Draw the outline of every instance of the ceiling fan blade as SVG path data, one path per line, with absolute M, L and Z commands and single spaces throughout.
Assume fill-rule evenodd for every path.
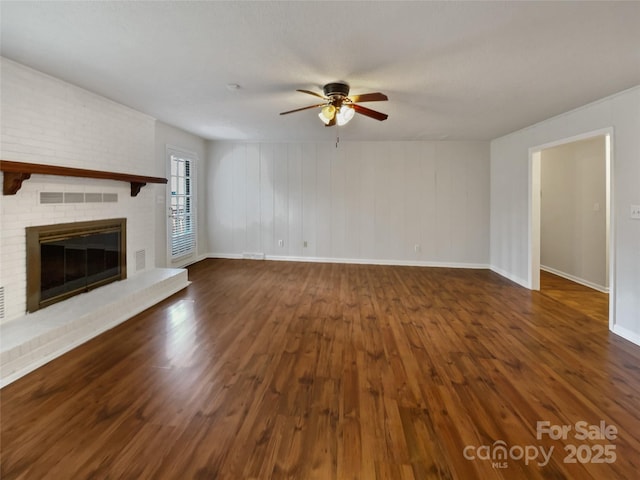
M 301 89 L 297 89 L 296 91 L 309 94 L 326 100 L 327 98 L 323 95 L 307 90 Z
M 384 94 L 380 92 L 371 93 L 351 96 L 349 97 L 353 103 L 363 102 L 378 101 L 385 101 L 389 98 Z
M 357 113 L 361 114 L 380 121 L 386 120 L 388 117 L 388 115 L 362 106 L 357 104 L 351 104 L 351 105 Z
M 313 105 L 296 109 L 284 112 L 281 112 L 280 115 L 283 115 L 292 113 L 305 110 L 319 107 L 324 106 L 327 104 L 325 103 L 321 103 L 319 104 Z

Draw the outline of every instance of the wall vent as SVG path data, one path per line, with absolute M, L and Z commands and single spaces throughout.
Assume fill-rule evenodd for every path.
M 63 203 L 64 199 L 64 194 L 61 192 L 40 192 L 40 204 L 52 204 Z
M 118 201 L 118 193 L 93 193 L 71 192 L 40 192 L 40 204 L 62 204 L 91 203 L 113 203 Z
M 4 319 L 5 315 L 5 310 L 4 291 L 4 287 L 0 287 L 0 319 Z
M 135 259 L 136 271 L 144 270 L 146 267 L 146 250 L 140 250 L 135 252 Z
M 85 202 L 88 203 L 102 203 L 103 199 L 103 197 L 102 193 L 85 193 Z
M 85 199 L 84 198 L 84 193 L 72 192 L 65 192 L 64 195 L 64 203 L 84 203 Z

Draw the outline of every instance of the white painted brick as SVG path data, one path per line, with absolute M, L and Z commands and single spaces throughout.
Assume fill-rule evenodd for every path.
M 71 85 L 0 57 L 3 92 L 0 105 L 2 112 L 2 127 L 0 131 L 0 152 L 3 159 L 8 160 L 149 175 L 155 175 L 154 152 L 155 122 L 153 118 Z M 148 214 L 155 209 L 153 197 L 141 194 L 131 200 L 128 184 L 119 182 L 33 175 L 15 196 L 3 197 L 0 207 L 2 214 L 0 239 L 2 266 L 0 281 L 5 288 L 5 322 L 23 315 L 26 307 L 25 241 L 25 227 L 30 226 L 105 218 L 124 217 L 128 219 L 127 249 L 131 252 L 146 248 L 149 259 L 153 257 L 153 216 Z M 40 191 L 80 192 L 84 191 L 118 193 L 119 202 L 111 204 L 87 204 L 39 205 L 38 200 Z

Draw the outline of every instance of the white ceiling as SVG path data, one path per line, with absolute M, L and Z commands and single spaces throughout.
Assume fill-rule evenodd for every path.
M 352 94 L 380 91 L 387 94 L 390 101 L 364 104 L 390 115 L 383 123 L 360 115 L 339 131 L 342 140 L 489 140 L 640 83 L 640 2 L 293 2 L 271 1 L 249 2 L 56 2 L 1 1 L 1 51 L 4 56 L 124 104 L 170 124 L 210 139 L 285 140 L 325 140 L 336 137 L 336 128 L 323 128 L 315 109 L 280 117 L 279 112 L 317 103 L 314 97 L 294 91 L 299 88 L 320 91 L 323 84 L 341 79 L 350 83 Z M 241 86 L 234 92 L 225 87 L 231 82 Z

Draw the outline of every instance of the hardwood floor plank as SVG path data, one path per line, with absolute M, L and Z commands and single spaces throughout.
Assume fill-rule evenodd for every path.
M 606 295 L 543 273 L 541 292 L 528 291 L 491 272 L 481 270 L 207 259 L 188 268 L 192 284 L 185 290 L 0 390 L 0 476 L 4 479 L 26 478 L 247 479 L 550 479 L 635 478 L 640 463 L 640 348 L 608 332 Z M 615 463 L 565 463 L 569 447 L 581 447 L 583 457 L 610 443 L 615 449 Z M 510 457 L 502 464 L 493 457 L 499 445 L 524 449 L 553 449 L 547 461 Z M 597 426 L 602 421 L 619 429 L 617 439 L 575 439 L 577 421 Z M 538 422 L 571 429 L 566 438 L 537 437 Z
M 568 281 L 563 278 L 545 271 L 540 271 L 540 281 L 541 291 L 544 295 L 554 299 L 565 305 L 590 317 L 599 320 L 605 324 L 608 322 L 608 294 L 596 290 L 574 282 Z

